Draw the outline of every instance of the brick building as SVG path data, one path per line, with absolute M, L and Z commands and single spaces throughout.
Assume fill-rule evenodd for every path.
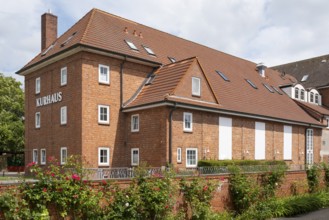
M 292 84 L 294 79 L 264 66 L 226 54 L 204 46 L 99 10 L 93 9 L 61 36 L 57 38 L 57 16 L 47 13 L 42 16 L 42 51 L 17 73 L 25 76 L 26 162 L 34 161 L 45 165 L 47 156 L 55 156 L 64 164 L 68 155 L 77 154 L 82 155 L 95 167 L 118 167 L 135 166 L 144 161 L 150 165 L 158 167 L 171 163 L 177 167 L 195 167 L 199 159 L 246 159 L 285 160 L 289 163 L 300 164 L 318 162 L 323 123 L 319 122 L 300 108 L 281 88 Z

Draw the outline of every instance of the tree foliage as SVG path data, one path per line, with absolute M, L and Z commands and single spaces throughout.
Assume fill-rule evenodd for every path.
M 21 83 L 17 81 L 11 77 L 6 77 L 0 73 L 0 151 L 22 151 L 24 146 L 24 125 L 23 121 L 24 111 L 24 96 L 23 92 L 21 88 Z

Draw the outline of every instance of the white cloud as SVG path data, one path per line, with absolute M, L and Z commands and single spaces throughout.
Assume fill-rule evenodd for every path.
M 308 0 L 301 2 L 297 0 L 236 0 L 224 1 L 202 0 L 141 0 L 137 1 L 127 0 L 109 0 L 105 1 L 73 0 L 68 1 L 60 0 L 18 0 L 12 1 L 0 0 L 1 7 L 0 12 L 0 72 L 11 75 L 22 67 L 40 51 L 40 16 L 50 8 L 58 17 L 60 34 L 64 32 L 84 15 L 94 7 L 146 25 L 205 45 L 230 54 L 256 62 L 264 62 L 268 65 L 274 65 L 317 56 L 329 53 L 329 45 L 327 41 L 329 34 L 329 13 L 327 13 L 327 0 Z

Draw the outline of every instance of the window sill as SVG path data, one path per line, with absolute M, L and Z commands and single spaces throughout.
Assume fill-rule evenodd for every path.
M 193 131 L 191 130 L 184 130 L 183 129 L 184 133 L 193 133 Z
M 192 94 L 192 98 L 193 97 L 201 98 L 201 95 Z
M 103 122 L 98 122 L 99 125 L 105 126 L 109 126 L 110 124 L 111 123 Z
M 62 86 L 62 84 L 59 86 L 63 87 L 67 86 L 67 84 L 63 84 Z
M 138 133 L 140 131 L 138 130 L 131 130 L 132 133 Z
M 111 84 L 108 82 L 100 82 L 99 80 L 99 85 L 103 85 L 108 86 Z

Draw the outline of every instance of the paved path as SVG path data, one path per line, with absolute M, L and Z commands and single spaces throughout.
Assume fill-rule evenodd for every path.
M 329 208 L 324 208 L 326 209 L 321 209 L 317 211 L 312 212 L 302 215 L 289 218 L 277 218 L 274 220 L 329 220 Z

